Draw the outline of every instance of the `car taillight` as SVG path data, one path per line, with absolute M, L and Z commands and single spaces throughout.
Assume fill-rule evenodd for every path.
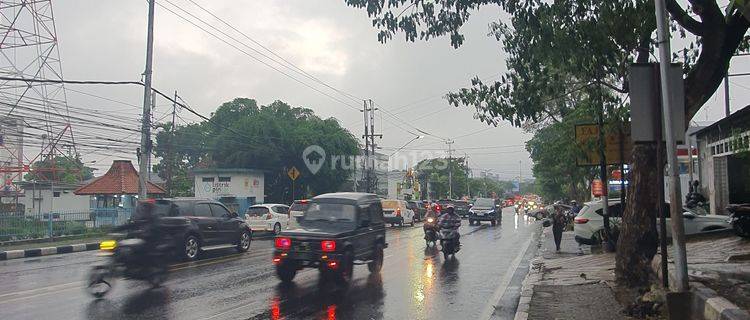
M 332 240 L 325 240 L 321 241 L 321 250 L 324 252 L 334 252 L 336 249 L 336 242 Z
M 401 210 L 402 209 L 398 208 L 396 210 L 396 216 L 401 216 Z
M 574 219 L 574 223 L 577 224 L 584 224 L 588 222 L 589 220 L 590 219 L 577 217 Z
M 275 246 L 278 250 L 279 249 L 285 250 L 290 248 L 291 246 L 291 239 L 286 237 L 279 237 L 275 239 Z

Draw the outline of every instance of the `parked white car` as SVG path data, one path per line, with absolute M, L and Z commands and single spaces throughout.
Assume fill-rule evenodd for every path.
M 602 214 L 602 208 L 603 206 L 601 201 L 592 201 L 584 204 L 578 215 L 574 219 L 574 227 L 575 239 L 579 244 L 596 245 L 600 244 L 602 240 L 606 238 L 604 228 L 604 220 Z M 700 208 L 684 208 L 684 214 L 683 212 L 685 232 L 686 235 L 699 233 L 709 231 L 731 228 L 731 224 L 728 222 L 729 216 L 711 215 Z M 609 212 L 615 217 L 611 218 L 615 224 L 621 223 L 621 206 L 619 200 L 610 200 L 609 205 Z M 667 218 L 667 237 L 671 237 L 671 219 Z M 669 205 L 665 204 L 665 212 L 669 213 Z
M 299 227 L 299 221 L 304 215 L 305 210 L 309 207 L 309 200 L 295 200 L 289 209 L 290 217 L 289 229 L 295 229 Z
M 385 223 L 389 223 L 392 225 L 398 224 L 396 225 L 402 226 L 405 224 L 414 225 L 414 219 L 415 215 L 413 211 L 407 207 L 407 202 L 403 200 L 382 200 L 383 215 Z
M 254 231 L 269 231 L 278 234 L 284 229 L 288 228 L 290 222 L 289 207 L 282 204 L 261 204 L 257 205 L 254 205 L 248 208 L 245 213 L 245 219 L 248 226 Z

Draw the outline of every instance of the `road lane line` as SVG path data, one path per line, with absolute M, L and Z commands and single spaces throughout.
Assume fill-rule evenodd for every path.
M 512 279 L 513 275 L 519 266 L 532 241 L 533 235 L 526 241 L 522 247 L 522 249 L 511 263 L 511 267 L 505 272 L 499 286 L 498 286 L 489 302 L 483 309 L 481 315 L 476 319 L 491 319 L 492 316 L 503 295 L 507 289 Z
M 59 290 L 49 291 L 31 295 L 18 297 L 0 301 L 0 305 L 3 304 L 16 301 L 39 297 L 51 294 L 60 293 L 64 291 L 70 290 L 73 289 L 80 289 L 84 287 L 82 286 L 73 286 L 75 287 L 70 287 L 61 289 Z M 47 288 L 43 288 L 41 289 L 45 289 Z
M 59 287 L 63 287 L 68 286 L 74 284 L 83 284 L 83 281 L 75 281 L 77 282 L 73 282 L 55 285 L 43 287 L 42 288 L 30 289 L 22 291 L 12 292 L 13 293 L 0 294 L 0 298 L 3 298 L 9 296 L 16 296 L 35 292 L 40 291 L 53 289 Z

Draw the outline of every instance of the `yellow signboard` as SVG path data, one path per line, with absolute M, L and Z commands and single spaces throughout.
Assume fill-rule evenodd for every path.
M 293 167 L 287 171 L 288 175 L 291 180 L 295 180 L 300 176 L 300 172 L 299 171 L 296 167 Z
M 575 138 L 577 146 L 582 150 L 577 160 L 577 165 L 582 166 L 600 165 L 599 138 L 599 127 L 595 124 L 575 125 Z M 607 164 L 618 164 L 629 160 L 632 149 L 632 144 L 629 127 L 625 129 L 621 135 L 617 132 L 607 133 L 605 136 L 605 156 Z M 621 159 L 621 151 L 624 158 L 625 159 Z

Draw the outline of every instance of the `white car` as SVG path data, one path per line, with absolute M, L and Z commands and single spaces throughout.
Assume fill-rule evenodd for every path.
M 592 201 L 584 204 L 578 215 L 574 219 L 574 227 L 575 239 L 579 244 L 594 245 L 598 245 L 606 238 L 602 213 L 602 201 Z M 731 224 L 728 222 L 729 216 L 711 215 L 700 208 L 683 208 L 684 226 L 686 235 L 716 230 L 731 228 Z M 609 211 L 616 218 L 612 218 L 614 224 L 619 225 L 621 221 L 621 208 L 619 200 L 610 200 L 609 205 Z M 667 237 L 671 237 L 671 219 L 667 218 Z M 669 209 L 669 205 L 665 204 L 665 211 L 668 215 Z
M 248 208 L 245 213 L 245 220 L 248 226 L 254 231 L 270 231 L 276 234 L 280 233 L 283 229 L 287 229 L 290 223 L 289 208 L 288 206 L 281 204 L 261 204 L 257 205 L 254 205 Z
M 389 223 L 392 225 L 398 224 L 399 226 L 403 226 L 405 224 L 409 224 L 410 226 L 414 226 L 414 219 L 415 215 L 413 211 L 407 207 L 407 202 L 403 200 L 382 200 L 383 215 L 385 223 Z
M 310 204 L 308 200 L 295 200 L 289 209 L 290 218 L 289 229 L 295 229 L 299 227 L 299 221 L 304 215 L 304 211 L 308 208 Z

